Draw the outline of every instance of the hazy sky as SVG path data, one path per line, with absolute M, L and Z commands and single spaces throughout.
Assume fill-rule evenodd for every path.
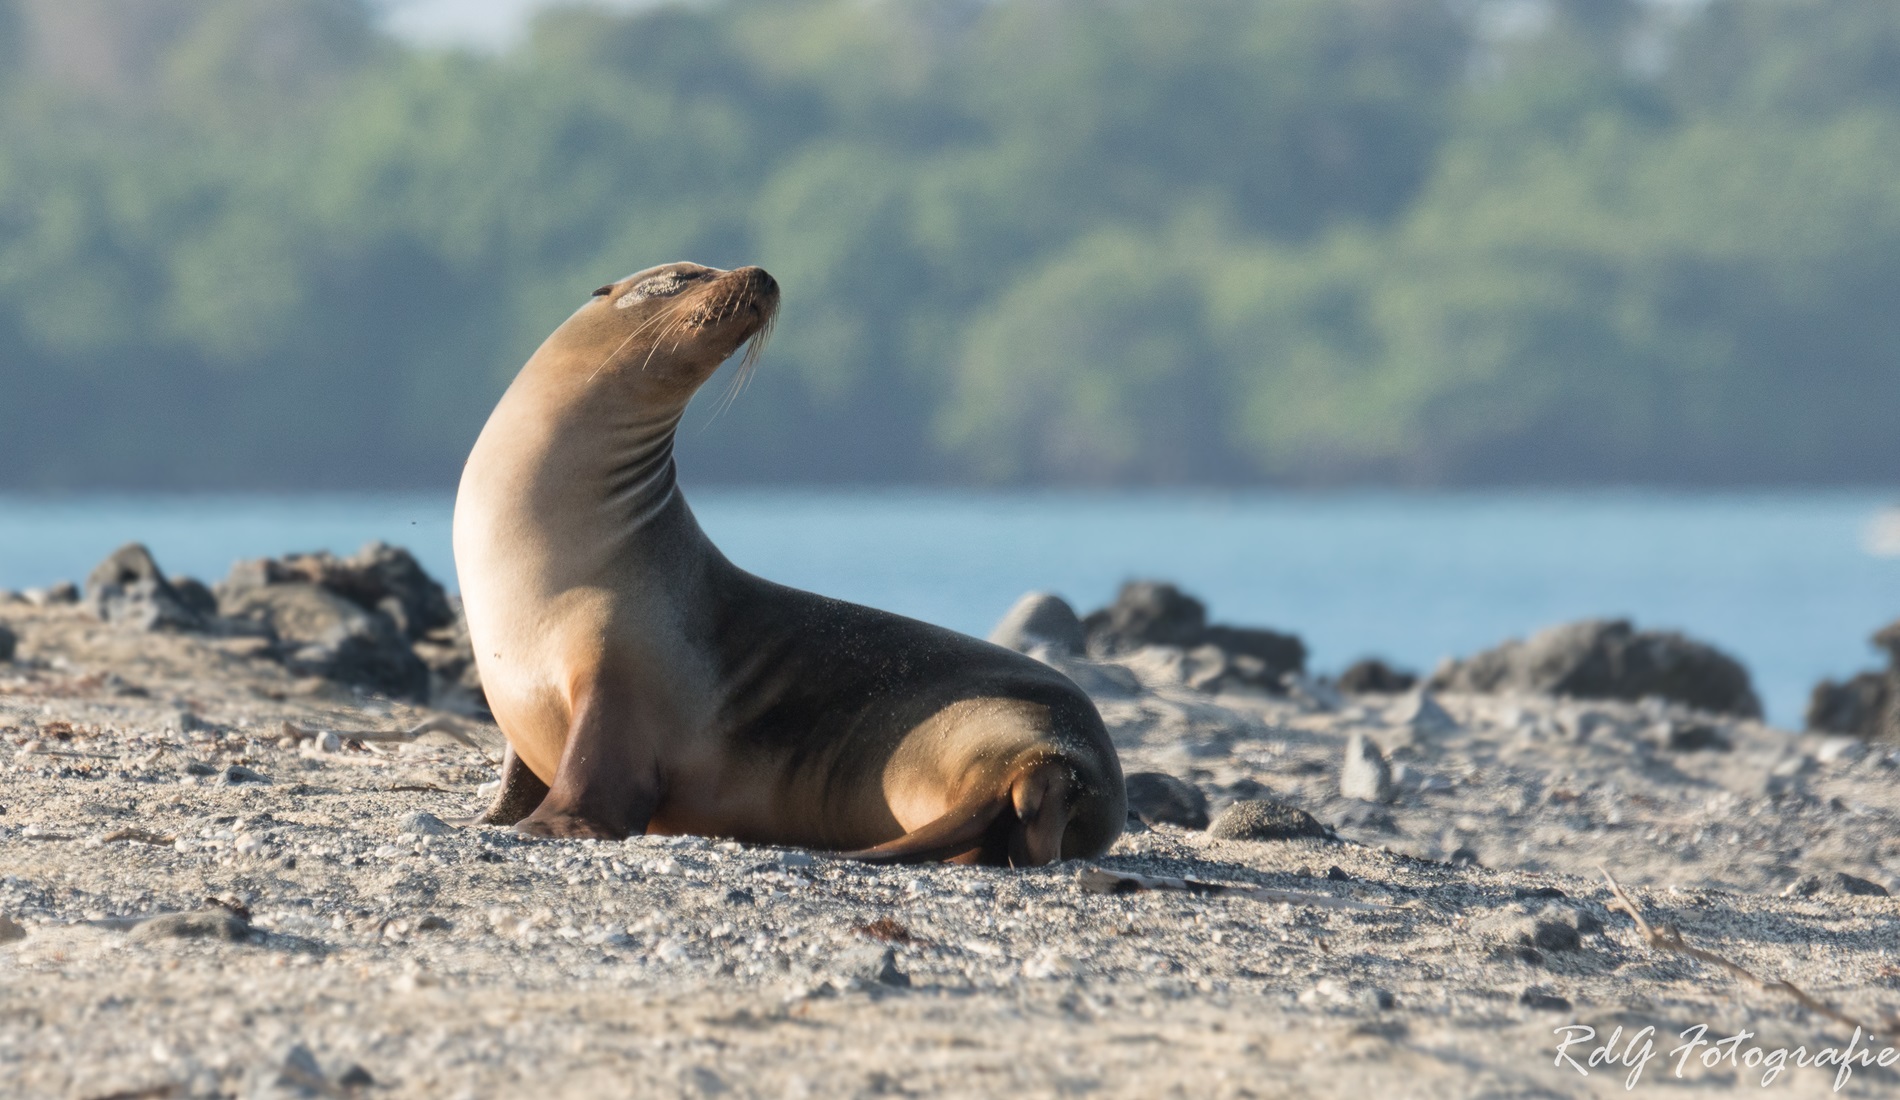
M 665 0 L 376 0 L 387 10 L 386 25 L 395 33 L 416 42 L 498 49 L 508 46 L 518 38 L 533 12 L 543 7 L 572 4 L 625 9 L 652 6 Z

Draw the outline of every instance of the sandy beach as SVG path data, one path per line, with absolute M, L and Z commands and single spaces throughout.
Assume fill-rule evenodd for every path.
M 1703 1092 L 1833 1095 L 1838 1068 L 1794 1063 L 1849 1043 L 1850 1027 L 1710 963 L 1646 944 L 1598 869 L 1613 873 L 1651 924 L 1876 1029 L 1900 1016 L 1900 882 L 1895 746 L 1790 732 L 1661 703 L 1446 693 L 1343 696 L 1319 684 L 1285 695 L 1196 688 L 1178 649 L 1060 665 L 1096 697 L 1129 773 L 1165 773 L 1204 797 L 1213 829 L 1137 821 L 1105 858 L 1028 870 L 863 866 L 809 853 L 699 838 L 636 837 L 621 843 L 534 841 L 505 829 L 444 824 L 479 808 L 502 742 L 495 727 L 292 673 L 254 638 L 125 629 L 72 604 L 0 606 L 19 643 L 0 683 L 0 1080 L 18 1097 L 591 1096 L 1547 1096 Z M 1855 1063 L 1838 1095 L 1890 1095 L 1894 1071 Z M 411 742 L 372 739 L 438 717 L 454 721 Z M 1341 767 L 1377 749 L 1376 791 Z M 1265 799 L 1275 812 L 1223 813 Z

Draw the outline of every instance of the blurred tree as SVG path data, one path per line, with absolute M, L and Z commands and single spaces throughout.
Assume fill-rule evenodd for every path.
M 537 342 L 599 283 L 668 259 L 765 264 L 785 285 L 784 323 L 752 390 L 713 426 L 701 408 L 684 442 L 702 476 L 778 480 L 1157 482 L 1809 482 L 1900 477 L 1900 437 L 1884 421 L 1900 391 L 1900 336 L 1889 304 L 1900 282 L 1900 7 L 1887 0 L 1467 0 L 724 0 L 619 13 L 556 7 L 505 57 L 416 49 L 384 39 L 365 0 L 0 0 L 0 486 L 447 486 L 494 396 Z

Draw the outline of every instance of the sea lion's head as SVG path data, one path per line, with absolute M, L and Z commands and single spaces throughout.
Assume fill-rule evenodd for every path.
M 683 403 L 730 357 L 751 340 L 743 366 L 749 368 L 760 350 L 779 303 L 778 283 L 761 268 L 750 266 L 728 271 L 691 263 L 672 263 L 644 270 L 596 289 L 591 299 L 562 326 L 562 344 L 575 352 L 571 367 L 588 371 L 588 378 L 613 378 L 636 385 L 646 400 Z

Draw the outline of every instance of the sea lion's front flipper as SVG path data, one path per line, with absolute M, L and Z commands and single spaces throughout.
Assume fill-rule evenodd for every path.
M 659 801 L 658 779 L 650 760 L 641 760 L 640 741 L 628 732 L 629 713 L 597 689 L 579 693 L 568 735 L 552 785 L 536 810 L 516 824 L 518 831 L 544 837 L 619 839 L 644 831 Z
M 514 825 L 535 812 L 549 794 L 549 787 L 524 764 L 510 744 L 505 750 L 501 769 L 500 786 L 490 806 L 480 815 L 451 822 L 458 825 Z

